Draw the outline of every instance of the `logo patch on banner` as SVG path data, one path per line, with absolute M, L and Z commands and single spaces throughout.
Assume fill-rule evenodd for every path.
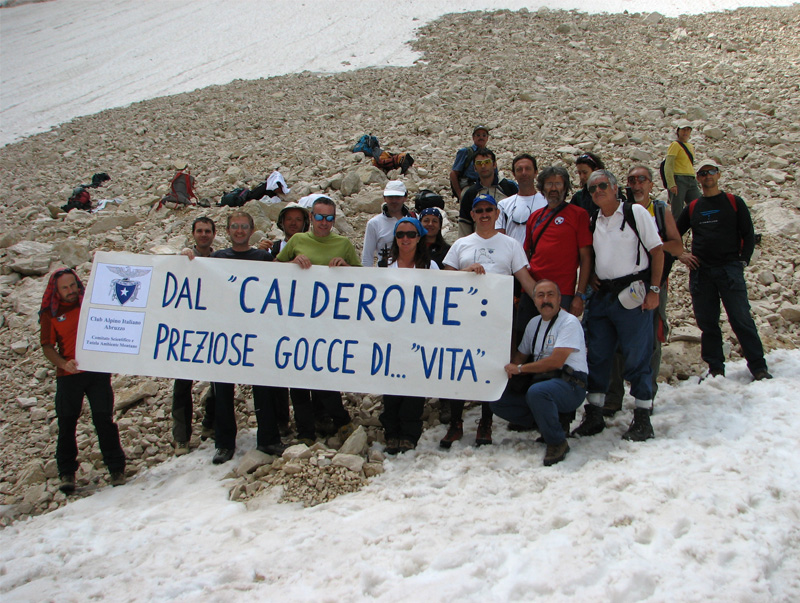
M 99 304 L 142 308 L 146 306 L 152 272 L 152 267 L 102 264 L 101 275 L 98 275 L 105 286 L 97 287 L 93 290 L 91 302 L 95 304 Z

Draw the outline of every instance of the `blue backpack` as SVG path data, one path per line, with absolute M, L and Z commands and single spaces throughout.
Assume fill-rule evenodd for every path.
M 369 134 L 366 134 L 361 137 L 353 148 L 352 152 L 362 152 L 366 155 L 376 159 L 380 157 L 382 151 L 377 138 Z

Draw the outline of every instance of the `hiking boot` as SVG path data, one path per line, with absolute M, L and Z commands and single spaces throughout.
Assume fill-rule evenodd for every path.
M 123 471 L 119 471 L 117 472 L 110 472 L 110 477 L 109 482 L 111 486 L 115 487 L 123 485 L 126 483 L 126 479 L 125 475 Z
M 584 405 L 585 413 L 582 422 L 577 428 L 572 431 L 572 435 L 582 437 L 591 436 L 602 432 L 605 428 L 602 407 L 588 403 Z
M 323 417 L 315 420 L 315 431 L 320 434 L 326 436 L 334 435 L 338 431 L 331 417 Z
M 173 444 L 175 456 L 181 456 L 190 453 L 189 442 L 181 442 L 175 441 Z
M 206 441 L 209 438 L 213 440 L 215 439 L 215 430 L 213 427 L 209 427 L 203 426 L 201 432 L 200 437 L 202 441 Z
M 643 441 L 654 438 L 654 432 L 650 420 L 650 409 L 646 408 L 635 408 L 633 419 L 628 430 L 623 434 L 622 439 L 632 441 Z
M 229 461 L 233 458 L 235 451 L 232 449 L 218 448 L 211 462 L 216 465 L 225 463 Z
M 762 369 L 753 373 L 753 377 L 755 381 L 758 381 L 766 379 L 773 379 L 773 376 L 769 373 L 767 369 Z
M 447 433 L 440 441 L 439 446 L 445 449 L 449 449 L 453 442 L 460 440 L 463 436 L 463 422 L 460 421 L 450 423 Z
M 570 437 L 570 427 L 572 423 L 576 417 L 576 411 L 572 411 L 565 413 L 558 413 L 559 421 L 562 428 L 566 437 Z
M 76 484 L 75 477 L 75 473 L 69 473 L 59 475 L 60 479 L 59 490 L 65 494 L 70 494 L 74 492 Z
M 544 466 L 551 466 L 564 460 L 570 449 L 566 440 L 565 440 L 559 444 L 548 444 L 546 450 L 543 462 Z
M 399 451 L 399 440 L 396 438 L 389 438 L 386 443 L 384 451 L 386 454 L 393 455 L 397 454 Z
M 316 442 L 316 440 L 311 438 L 307 438 L 303 437 L 304 438 L 297 438 L 298 443 L 302 443 L 309 447 L 313 446 Z
M 622 400 L 615 400 L 606 398 L 606 399 L 602 408 L 602 412 L 603 416 L 608 417 L 612 417 L 618 412 L 622 409 Z
M 280 437 L 287 437 L 292 434 L 292 430 L 289 423 L 287 422 L 285 423 L 281 423 L 278 425 Z
M 416 443 L 410 440 L 406 439 L 400 439 L 397 444 L 399 453 L 403 453 L 407 452 L 416 448 Z
M 357 427 L 357 426 L 350 422 L 338 428 L 337 432 L 336 432 L 339 440 L 343 443 L 353 434 Z
M 270 444 L 257 446 L 257 450 L 261 452 L 269 455 L 281 457 L 286 448 L 284 444 L 280 442 Z
M 479 419 L 475 442 L 476 446 L 488 445 L 492 445 L 492 421 L 489 420 Z

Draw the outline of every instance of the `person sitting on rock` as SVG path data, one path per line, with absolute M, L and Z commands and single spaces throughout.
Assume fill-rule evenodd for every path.
M 67 213 L 73 209 L 80 209 L 86 211 L 92 211 L 91 198 L 88 189 L 94 189 L 102 187 L 105 183 L 111 180 L 110 176 L 106 173 L 97 173 L 92 176 L 92 180 L 91 184 L 80 185 L 74 189 L 66 205 L 60 208 Z
M 118 428 L 113 419 L 114 397 L 110 374 L 79 370 L 75 357 L 80 310 L 84 294 L 84 287 L 74 270 L 67 268 L 52 272 L 43 296 L 39 316 L 41 328 L 41 347 L 45 356 L 56 368 L 55 412 L 57 417 L 58 431 L 56 458 L 60 480 L 59 489 L 67 495 L 75 490 L 75 474 L 78 469 L 76 431 L 84 396 L 88 399 L 101 453 L 110 474 L 110 483 L 114 486 L 125 485 L 125 455 L 122 449 Z

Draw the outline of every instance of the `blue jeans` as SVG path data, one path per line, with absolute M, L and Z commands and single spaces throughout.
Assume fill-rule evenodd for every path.
M 653 310 L 644 311 L 640 308 L 625 309 L 614 294 L 595 292 L 589 302 L 589 317 L 586 325 L 587 331 L 587 359 L 589 371 L 588 389 L 589 393 L 607 393 L 615 354 L 618 345 L 624 359 L 623 378 L 631 383 L 631 395 L 638 400 L 653 400 L 651 359 L 653 347 Z
M 499 400 L 490 404 L 492 411 L 498 416 L 510 422 L 527 427 L 536 426 L 547 444 L 559 444 L 567 439 L 559 420 L 559 413 L 566 413 L 574 411 L 583 403 L 586 395 L 586 389 L 558 378 L 553 378 L 532 384 L 525 394 L 516 393 L 507 388 Z
M 761 341 L 751 313 L 743 271 L 745 267 L 739 262 L 732 262 L 721 266 L 702 266 L 690 272 L 690 289 L 696 322 L 702 333 L 701 340 L 701 356 L 708 365 L 710 370 L 724 370 L 723 338 L 719 324 L 721 299 L 731 326 L 742 348 L 749 370 L 753 373 L 767 368 Z

